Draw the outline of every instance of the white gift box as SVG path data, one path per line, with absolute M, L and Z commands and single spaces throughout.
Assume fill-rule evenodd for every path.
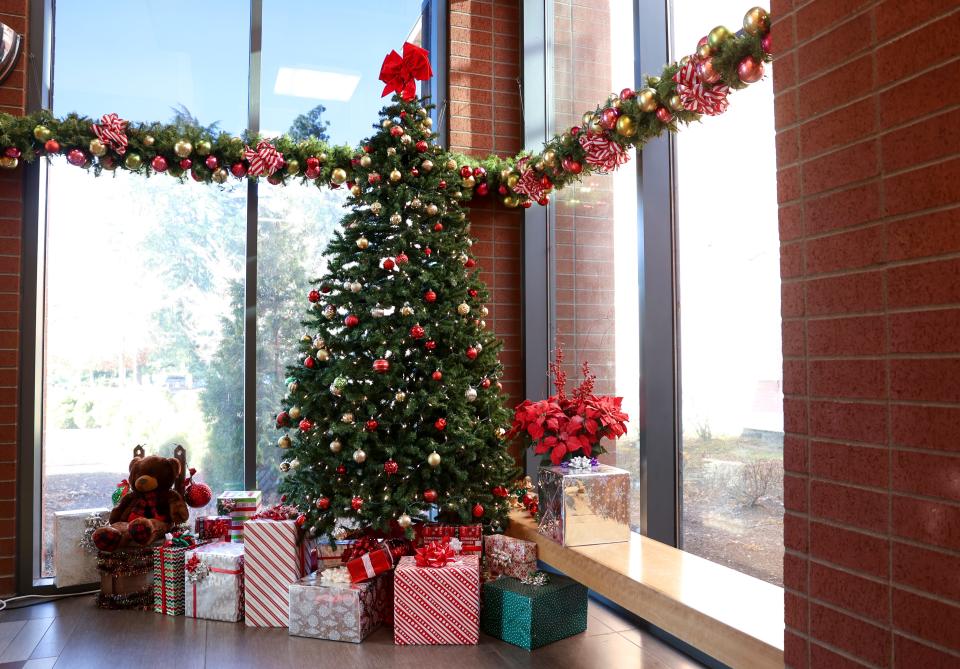
M 58 588 L 84 584 L 98 583 L 101 575 L 97 569 L 97 556 L 95 550 L 89 552 L 83 548 L 81 544 L 87 525 L 87 519 L 96 514 L 106 522 L 111 509 L 103 508 L 60 511 L 54 513 L 54 558 L 55 584 Z
M 245 545 L 241 543 L 221 541 L 202 545 L 185 553 L 184 589 L 185 601 L 185 613 L 187 617 L 234 622 L 242 620 L 244 609 L 244 559 Z

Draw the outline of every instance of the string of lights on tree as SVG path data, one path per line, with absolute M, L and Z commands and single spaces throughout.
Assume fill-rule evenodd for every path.
M 491 156 L 481 159 L 448 153 L 443 148 L 418 139 L 415 149 L 424 154 L 422 166 L 426 171 L 437 161 L 457 167 L 456 183 L 442 183 L 457 200 L 496 196 L 508 207 L 547 205 L 550 193 L 578 182 L 584 174 L 611 172 L 629 160 L 628 152 L 663 134 L 727 109 L 729 93 L 760 80 L 771 57 L 770 16 L 764 9 L 755 6 L 746 13 L 740 31 L 717 26 L 701 39 L 693 53 L 665 66 L 659 76 L 647 76 L 641 89 L 626 88 L 583 115 L 581 125 L 570 128 L 548 140 L 540 151 L 507 158 Z M 363 149 L 331 144 L 314 138 L 298 142 L 288 136 L 271 139 L 246 130 L 242 136 L 213 132 L 182 119 L 174 123 L 133 123 L 108 113 L 98 121 L 73 113 L 59 119 L 47 110 L 21 116 L 0 114 L 0 169 L 12 170 L 42 157 L 65 156 L 69 164 L 99 173 L 121 169 L 145 176 L 166 174 L 184 181 L 224 184 L 233 179 L 264 179 L 273 186 L 297 182 L 323 187 L 357 189 L 357 168 L 364 157 Z M 407 75 L 414 63 L 400 56 L 380 73 L 389 90 L 409 88 L 414 79 Z M 418 129 L 435 138 L 430 117 L 422 117 Z M 397 125 L 390 128 L 406 145 L 415 141 Z

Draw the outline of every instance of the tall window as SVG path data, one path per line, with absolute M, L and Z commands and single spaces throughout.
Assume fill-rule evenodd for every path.
M 780 331 L 779 252 L 776 197 L 773 95 L 768 64 L 766 80 L 731 95 L 728 113 L 685 128 L 675 138 L 680 333 L 682 444 L 682 545 L 685 550 L 781 585 L 782 581 L 783 529 L 783 433 Z M 734 0 L 673 1 L 674 59 L 691 52 L 705 31 L 720 23 L 734 28 L 744 6 Z
M 277 485 L 276 434 L 271 421 L 284 391 L 285 366 L 295 361 L 309 279 L 323 272 L 321 253 L 341 217 L 345 193 L 306 186 L 260 187 L 256 216 L 248 214 L 246 184 L 233 180 L 222 187 L 185 183 L 161 174 L 148 179 L 120 171 L 97 178 L 56 159 L 48 170 L 44 227 L 42 419 L 41 510 L 34 522 L 42 522 L 38 576 L 52 577 L 53 512 L 109 505 L 113 486 L 125 476 L 133 445 L 146 443 L 148 452 L 170 454 L 174 443 L 186 445 L 190 462 L 215 491 L 244 486 L 244 391 L 246 383 L 256 383 L 258 485 L 271 501 Z M 111 111 L 133 121 L 184 119 L 236 134 L 248 126 L 248 94 L 257 82 L 263 134 L 325 135 L 334 143 L 356 144 L 371 131 L 381 100 L 377 76 L 383 54 L 419 36 L 420 0 L 393 2 L 391 22 L 376 21 L 380 9 L 362 3 L 333 7 L 304 1 L 263 4 L 261 70 L 249 72 L 251 6 L 222 0 L 200 3 L 150 1 L 98 9 L 122 12 L 130 25 L 150 26 L 150 30 L 110 34 L 111 45 L 121 57 L 100 60 L 90 69 L 89 36 L 103 31 L 97 15 L 78 3 L 57 3 L 54 26 L 53 111 L 59 116 L 73 111 L 96 117 Z M 250 229 L 257 231 L 257 286 L 246 286 L 247 241 Z M 245 292 L 252 288 L 257 296 L 256 332 L 246 332 Z M 257 337 L 256 372 L 243 368 L 245 337 Z M 203 40 L 178 39 L 202 25 Z M 317 42 L 316 26 L 323 26 L 324 41 Z

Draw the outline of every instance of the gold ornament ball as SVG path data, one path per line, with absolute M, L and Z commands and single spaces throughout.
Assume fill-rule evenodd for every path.
M 324 163 L 327 159 L 328 157 L 326 153 L 325 152 L 321 152 L 317 157 L 317 158 L 320 163 Z
M 745 14 L 743 22 L 743 27 L 746 32 L 753 35 L 766 33 L 770 27 L 770 21 L 769 14 L 763 9 L 759 7 L 753 7 Z
M 519 180 L 519 176 L 516 174 L 510 174 L 507 179 L 507 183 L 508 187 L 512 189 L 518 184 Z
M 278 447 L 283 449 L 287 449 L 291 447 L 292 442 L 289 436 L 283 434 L 278 440 Z
M 346 171 L 342 168 L 338 168 L 333 169 L 331 173 L 331 181 L 338 185 L 343 184 L 347 179 L 347 175 Z
M 205 156 L 210 154 L 212 150 L 212 145 L 210 141 L 206 140 L 203 140 L 197 143 L 196 150 L 197 154 L 201 156 Z
M 556 154 L 554 150 L 549 149 L 544 152 L 542 159 L 544 163 L 550 166 L 554 165 L 556 161 Z
M 691 58 L 689 55 L 685 55 L 679 60 L 678 65 L 680 69 L 684 68 L 689 63 Z
M 154 137 L 150 135 L 146 135 L 143 139 L 143 144 L 148 147 L 152 147 L 155 143 L 155 139 Z
M 339 453 L 342 449 L 342 444 L 339 440 L 335 439 L 329 443 L 329 447 L 332 453 Z
M 41 142 L 45 142 L 51 138 L 52 134 L 51 130 L 47 127 L 43 125 L 37 125 L 33 130 L 33 134 L 36 139 Z
M 408 145 L 412 143 L 412 138 L 409 134 L 405 134 L 401 136 L 401 142 L 406 145 Z
M 212 179 L 217 183 L 221 184 L 226 182 L 229 176 L 228 170 L 222 167 L 215 170 L 212 175 Z
M 413 315 L 414 311 L 409 305 L 405 305 L 405 306 L 401 308 L 401 315 L 408 317 Z
M 710 45 L 709 42 L 704 42 L 698 46 L 696 51 L 697 55 L 700 59 L 705 59 L 709 57 L 713 54 L 714 50 Z
M 645 112 L 651 112 L 655 111 L 658 105 L 655 89 L 649 88 L 644 88 L 637 92 L 637 103 L 641 110 Z
M 360 165 L 365 168 L 369 168 L 372 163 L 372 159 L 367 153 L 361 157 L 360 161 Z
M 356 244 L 359 249 L 364 250 L 369 247 L 369 241 L 366 237 L 361 237 L 356 240 Z
M 353 452 L 353 458 L 356 463 L 361 464 L 366 460 L 366 454 L 361 448 Z
M 412 523 L 411 517 L 407 514 L 402 514 L 397 518 L 397 523 L 401 528 L 405 529 L 409 527 Z
M 433 122 L 431 118 L 429 117 L 425 117 L 422 124 L 428 128 L 432 127 Z
M 382 210 L 382 204 L 379 202 L 372 203 L 370 208 L 372 213 L 375 215 L 379 215 Z
M 435 216 L 439 212 L 438 208 L 436 204 L 431 203 L 426 206 L 426 213 L 430 216 Z
M 679 95 L 674 94 L 668 99 L 668 103 L 669 107 L 675 111 L 680 111 L 684 109 L 682 101 Z
M 457 164 L 455 160 L 451 159 L 448 159 L 446 163 L 446 168 L 449 170 L 454 170 L 457 168 Z
M 398 170 L 395 169 L 390 172 L 389 176 L 390 182 L 399 182 L 402 178 L 402 173 Z
M 290 467 L 290 463 L 286 461 L 284 461 L 279 464 L 279 468 L 281 472 L 285 473 L 289 471 Z
M 7 156 L 0 156 L 0 168 L 11 170 L 17 168 L 20 159 Z
M 326 349 L 321 349 L 317 351 L 316 356 L 317 360 L 321 362 L 327 362 L 329 359 L 329 353 Z
M 438 467 L 441 461 L 441 457 L 435 450 L 428 455 L 427 461 L 430 466 L 434 468 Z
M 327 305 L 323 310 L 322 315 L 328 319 L 332 319 L 335 315 L 336 311 L 332 305 Z
M 433 169 L 434 165 L 432 161 L 428 159 L 422 161 L 420 168 L 425 172 L 429 172 Z
M 299 172 L 300 168 L 300 164 L 296 159 L 292 159 L 286 163 L 286 169 L 287 173 L 291 175 L 295 175 Z
M 417 113 L 422 117 L 426 117 L 427 115 L 427 111 L 425 108 L 421 107 L 417 109 Z
M 717 49 L 727 41 L 733 37 L 733 33 L 724 26 L 720 25 L 711 30 L 707 36 L 709 45 L 715 50 Z
M 422 206 L 422 202 L 419 198 L 415 197 L 410 201 L 409 206 L 414 209 L 418 209 Z
M 95 156 L 100 157 L 106 154 L 107 148 L 105 144 L 100 140 L 95 138 L 90 141 L 88 147 L 90 153 Z
M 185 158 L 189 156 L 193 150 L 193 146 L 189 141 L 185 140 L 178 140 L 174 146 L 174 151 L 177 156 L 181 158 Z
M 301 415 L 301 410 L 298 406 L 294 406 L 289 409 L 288 414 L 292 420 L 298 420 Z
M 593 112 L 585 112 L 581 118 L 581 127 L 588 127 L 594 122 L 596 118 Z
M 361 190 L 360 186 L 358 184 L 354 184 L 351 188 L 350 192 L 354 197 L 358 197 L 360 196 L 362 191 Z
M 477 325 L 479 329 L 485 329 L 486 327 L 486 322 L 483 320 L 479 320 L 478 324 Z
M 631 116 L 625 115 L 621 115 L 617 120 L 616 125 L 616 129 L 618 133 L 626 137 L 631 137 L 635 135 L 637 131 L 636 124 Z
M 402 217 L 399 213 L 395 213 L 390 216 L 390 223 L 396 226 L 400 225 L 402 221 Z
M 457 310 L 459 314 L 464 316 L 470 313 L 470 306 L 466 303 L 462 303 L 458 305 Z
M 344 423 L 348 424 L 352 424 L 354 421 L 354 416 L 352 413 L 348 412 L 343 414 L 341 420 Z
M 388 147 L 387 150 L 387 155 L 390 156 L 395 156 L 396 154 L 396 148 L 394 147 Z
M 384 119 L 381 124 L 383 129 L 389 129 L 393 124 L 392 120 L 390 119 Z
M 395 394 L 395 400 L 398 402 L 404 402 L 406 399 L 406 393 L 402 391 L 397 391 Z
M 471 188 L 475 187 L 476 183 L 475 177 L 471 175 L 464 179 L 463 179 L 462 183 L 465 188 Z
M 303 343 L 310 344 L 312 341 L 311 336 L 307 334 L 303 334 L 301 337 L 300 341 Z
M 126 156 L 124 163 L 126 167 L 131 170 L 136 170 L 140 168 L 142 164 L 142 159 L 139 154 L 131 153 Z
M 504 205 L 510 208 L 515 208 L 520 204 L 517 198 L 513 196 L 506 196 L 503 200 Z
M 298 390 L 299 386 L 299 384 L 295 381 L 293 381 L 288 384 L 288 393 L 294 393 Z

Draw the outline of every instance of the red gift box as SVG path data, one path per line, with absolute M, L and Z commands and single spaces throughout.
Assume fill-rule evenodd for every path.
M 389 548 L 386 547 L 367 553 L 360 557 L 351 560 L 345 563 L 353 583 L 365 581 L 381 573 L 391 570 L 394 567 L 393 556 Z
M 195 534 L 198 541 L 203 542 L 230 541 L 231 518 L 228 516 L 198 516 L 195 521 Z
M 458 527 L 458 537 L 461 543 L 463 553 L 482 553 L 483 549 L 483 545 L 482 524 L 476 524 L 474 525 L 466 525 Z
M 416 531 L 417 537 L 417 546 L 422 547 L 428 543 L 434 541 L 441 541 L 445 538 L 451 539 L 457 537 L 458 526 L 446 524 L 429 523 L 431 524 L 423 524 L 418 526 Z

